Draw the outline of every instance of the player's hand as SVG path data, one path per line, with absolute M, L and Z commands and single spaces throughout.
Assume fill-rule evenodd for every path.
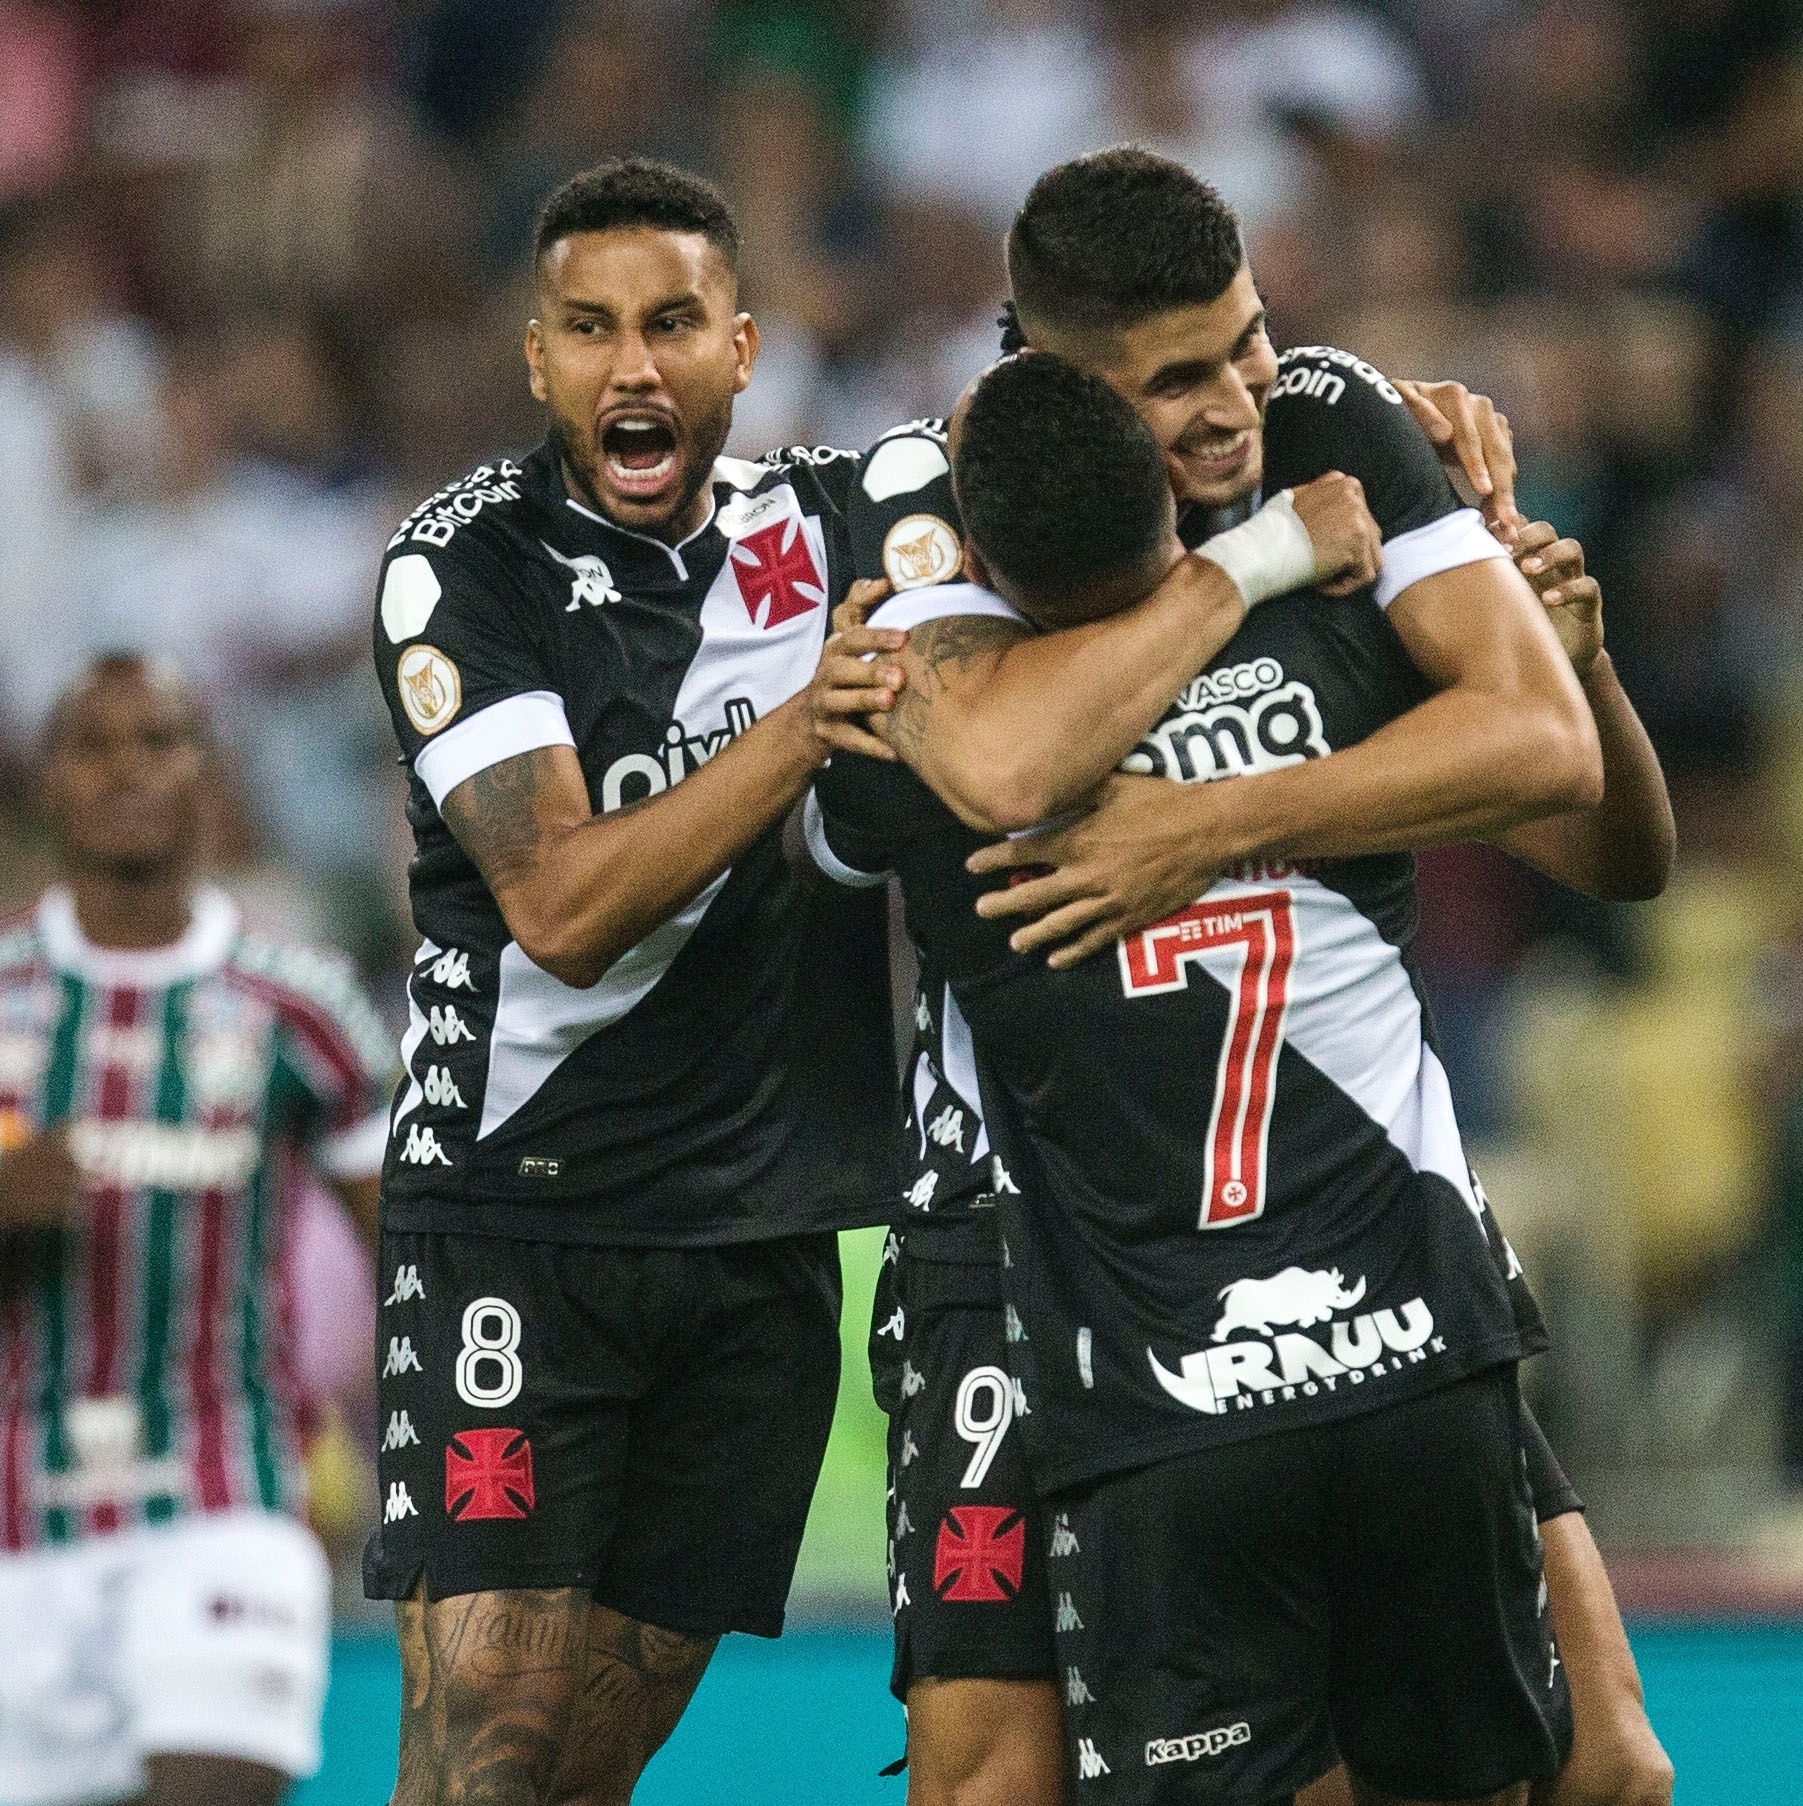
M 1400 379 L 1395 384 L 1418 424 L 1422 427 L 1449 470 L 1462 475 L 1477 494 L 1489 529 L 1504 545 L 1510 545 L 1527 522 L 1515 503 L 1514 486 L 1517 469 L 1508 421 L 1488 397 L 1474 394 L 1455 381 L 1428 382 Z
M 1365 500 L 1362 484 L 1356 478 L 1335 471 L 1291 491 L 1291 506 L 1308 533 L 1317 560 L 1312 585 L 1329 596 L 1349 594 L 1374 582 L 1381 567 L 1381 532 Z
M 836 635 L 864 627 L 870 613 L 891 594 L 891 586 L 886 578 L 856 580 L 851 586 L 846 596 L 832 613 L 832 630 Z
M 891 761 L 897 756 L 891 747 L 871 730 L 870 717 L 890 710 L 906 677 L 895 656 L 907 642 L 905 631 L 854 625 L 835 631 L 825 644 L 815 673 L 802 698 L 810 730 L 818 742 L 821 762 L 833 751 L 847 751 Z M 857 585 L 834 618 L 851 605 L 861 585 Z
M 1195 823 L 1174 826 L 1168 804 L 1173 791 L 1167 779 L 1116 775 L 1105 781 L 1093 811 L 1075 822 L 1007 840 L 978 850 L 966 863 L 972 873 L 1011 873 L 1022 867 L 1039 869 L 977 899 L 976 912 L 987 919 L 1021 916 L 1032 918 L 1010 936 L 1010 946 L 1022 953 L 1048 950 L 1048 964 L 1057 970 L 1072 966 L 1121 937 L 1156 923 L 1199 898 L 1219 873 L 1198 859 Z
M 0 1230 L 15 1231 L 64 1228 L 73 1215 L 79 1188 L 79 1173 L 69 1150 L 66 1125 L 58 1125 L 31 1135 L 0 1155 Z
M 1523 527 L 1510 550 L 1515 563 L 1538 596 L 1579 679 L 1587 676 L 1604 645 L 1601 590 L 1597 580 L 1586 573 L 1583 547 L 1574 539 L 1560 537 L 1548 522 L 1534 522 Z

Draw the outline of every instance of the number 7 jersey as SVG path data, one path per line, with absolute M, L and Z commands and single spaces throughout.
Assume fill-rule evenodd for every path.
M 975 916 L 975 899 L 997 881 L 970 877 L 962 862 L 979 841 L 905 768 L 839 757 L 817 783 L 821 840 L 843 867 L 900 874 L 912 935 L 947 980 L 972 1034 L 1004 1237 L 1004 1285 L 1022 1326 L 1010 1355 L 1030 1410 L 1024 1426 L 1044 1489 L 1197 1447 L 1374 1409 L 1530 1351 L 1541 1331 L 1530 1301 L 1511 1294 L 1512 1261 L 1468 1169 L 1413 956 L 1416 915 L 1413 858 L 1405 854 L 1233 871 L 1184 910 L 1066 972 L 1008 950 L 1005 928 Z M 1343 353 L 1288 353 L 1267 416 L 1267 483 L 1276 488 L 1338 469 L 1360 477 L 1384 535 L 1384 572 L 1377 587 L 1338 601 L 1307 590 L 1261 605 L 1126 760 L 1125 770 L 1184 783 L 1230 779 L 1322 757 L 1366 738 L 1428 694 L 1385 610 L 1415 580 L 1499 553 L 1473 511 L 1461 509 L 1430 450 L 1381 376 Z M 1006 606 L 965 585 L 901 594 L 875 620 L 886 626 Z

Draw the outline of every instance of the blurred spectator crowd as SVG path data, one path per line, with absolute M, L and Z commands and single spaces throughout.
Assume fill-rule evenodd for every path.
M 349 944 L 377 975 L 405 966 L 404 835 L 388 731 L 366 671 L 371 577 L 389 527 L 419 497 L 480 458 L 536 438 L 518 347 L 529 304 L 523 249 L 537 201 L 563 177 L 607 155 L 643 149 L 713 173 L 735 199 L 747 241 L 743 284 L 765 342 L 732 449 L 811 439 L 858 447 L 898 420 L 942 411 L 995 348 L 1002 230 L 1035 173 L 1070 153 L 1132 139 L 1190 163 L 1239 207 L 1278 343 L 1344 343 L 1395 374 L 1458 377 L 1498 398 L 1515 426 L 1525 509 L 1582 538 L 1605 589 L 1609 643 L 1671 775 L 1683 855 L 1671 897 L 1649 910 L 1588 907 L 1480 849 L 1425 861 L 1423 957 L 1480 1167 L 1556 1318 L 1544 1415 L 1622 1534 L 1660 1534 L 1670 1503 L 1608 1479 L 1645 1468 L 1803 1477 L 1803 649 L 1803 25 L 1787 0 L 348 0 L 0 0 L 0 863 L 17 898 L 43 870 L 29 796 L 30 747 L 50 697 L 88 651 L 128 643 L 179 659 L 212 695 L 234 780 L 219 806 L 218 859 L 268 911 Z

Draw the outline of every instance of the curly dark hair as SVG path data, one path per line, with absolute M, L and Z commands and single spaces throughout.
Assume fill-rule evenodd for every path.
M 725 196 L 710 181 L 648 157 L 611 159 L 571 178 L 547 198 L 539 212 L 533 234 L 532 254 L 535 268 L 554 245 L 575 234 L 638 227 L 700 234 L 719 250 L 729 266 L 737 270 L 739 233 Z

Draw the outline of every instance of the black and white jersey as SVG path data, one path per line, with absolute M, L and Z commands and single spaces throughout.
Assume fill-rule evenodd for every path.
M 708 522 L 676 547 L 620 529 L 570 500 L 549 448 L 523 460 L 482 467 L 420 506 L 392 538 L 383 566 L 374 635 L 377 670 L 411 776 L 412 910 L 423 941 L 412 973 L 403 1088 L 395 1105 L 384 1186 L 389 1226 L 605 1242 L 676 1244 L 752 1239 L 878 1221 L 888 1213 L 890 1164 L 870 1123 L 888 1120 L 893 1098 L 882 898 L 800 885 L 784 863 L 779 827 L 586 989 L 565 985 L 526 958 L 477 870 L 445 825 L 439 806 L 458 784 L 499 761 L 547 745 L 573 746 L 597 813 L 658 797 L 808 683 L 851 568 L 844 503 L 859 460 L 808 448 L 716 464 Z
M 1025 1332 L 1014 1348 L 1042 1485 L 1051 1487 L 1200 1445 L 1358 1412 L 1521 1354 L 1540 1335 L 1537 1316 L 1509 1291 L 1509 1261 L 1467 1167 L 1412 954 L 1416 912 L 1413 859 L 1403 854 L 1235 871 L 1178 914 L 1067 972 L 1008 950 L 1007 927 L 975 916 L 975 899 L 996 880 L 972 878 L 963 862 L 979 841 L 904 767 L 838 757 L 816 783 L 820 840 L 846 867 L 900 874 L 911 935 L 948 982 L 970 1028 L 995 1156 L 1006 1288 Z M 1420 578 L 1503 553 L 1456 495 L 1391 384 L 1348 354 L 1313 347 L 1286 355 L 1266 416 L 1266 484 L 1289 487 L 1336 469 L 1359 477 L 1386 541 L 1379 583 L 1343 601 L 1303 592 L 1262 604 L 1125 762 L 1125 769 L 1192 783 L 1282 768 L 1358 743 L 1429 693 L 1385 614 L 1394 597 Z M 987 592 L 958 584 L 899 595 L 876 619 L 900 627 L 936 615 L 1008 611 Z

